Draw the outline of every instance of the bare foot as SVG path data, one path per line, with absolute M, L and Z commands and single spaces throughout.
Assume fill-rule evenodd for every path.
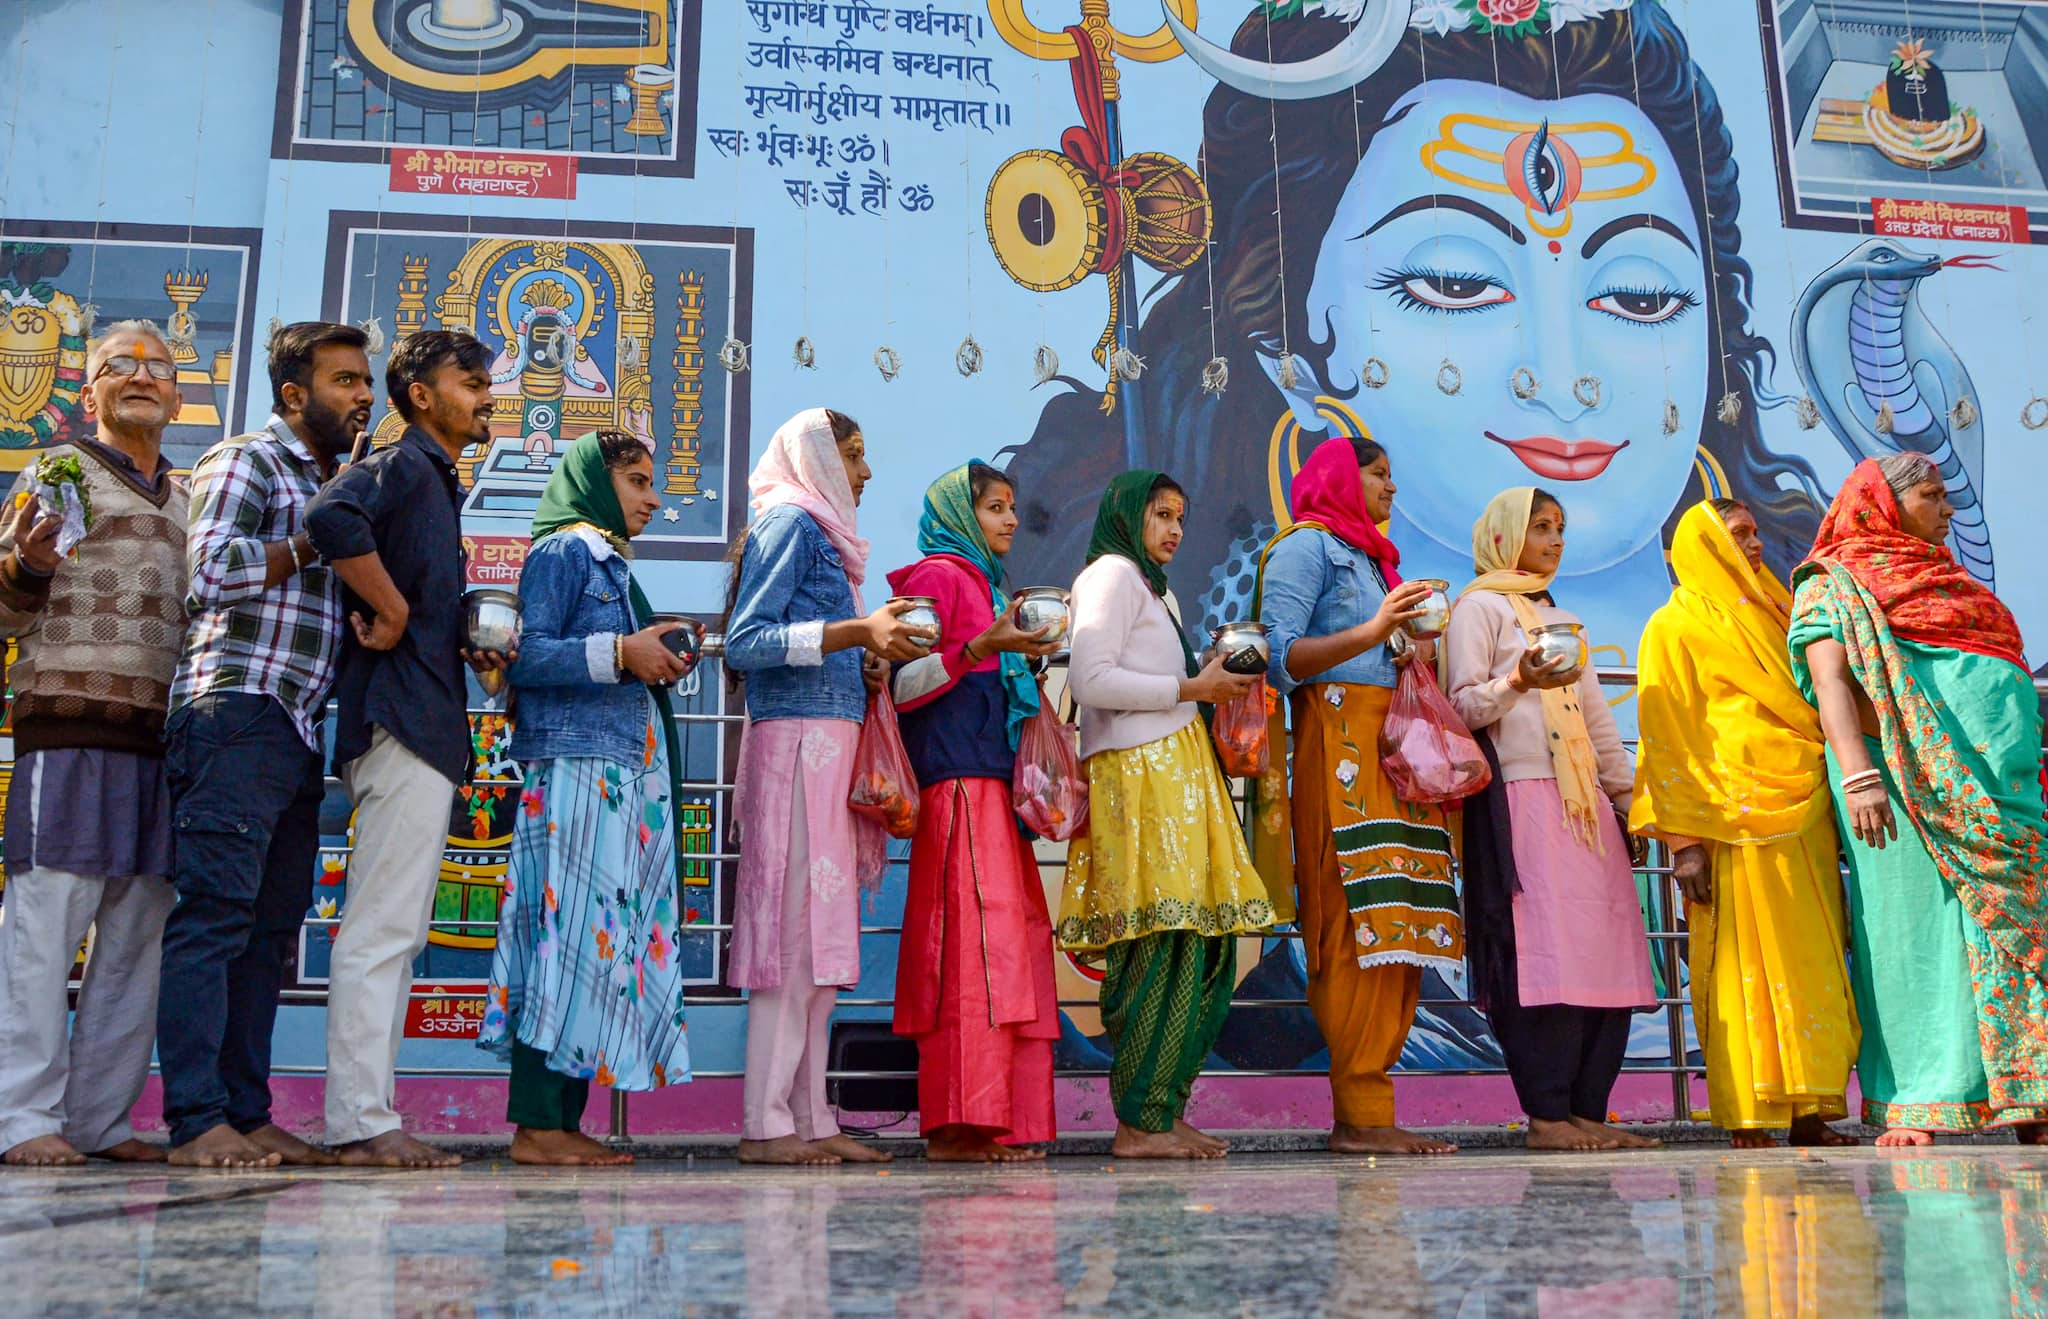
M 611 1148 L 580 1132 L 536 1130 L 520 1127 L 515 1130 L 511 1146 L 511 1158 L 515 1163 L 535 1165 L 566 1166 L 622 1166 L 635 1162 L 631 1152 Z
M 1366 1127 L 1337 1124 L 1331 1134 L 1327 1147 L 1335 1154 L 1441 1155 L 1457 1153 L 1457 1145 L 1436 1140 L 1392 1126 Z
M 1228 1142 L 1204 1132 L 1181 1119 L 1176 1119 L 1172 1131 L 1179 1138 L 1193 1145 L 1213 1150 L 1220 1154 L 1226 1154 L 1230 1148 Z
M 1548 1151 L 1605 1151 L 1619 1148 L 1619 1141 L 1613 1135 L 1587 1130 L 1572 1121 L 1558 1121 L 1530 1118 L 1526 1144 L 1528 1149 Z
M 1901 1127 L 1888 1129 L 1881 1133 L 1874 1144 L 1881 1148 L 1924 1147 L 1934 1144 L 1931 1131 Z
M 1146 1132 L 1119 1122 L 1112 1145 L 1112 1157 L 1124 1159 L 1207 1159 L 1221 1157 L 1221 1152 L 1214 1152 L 1181 1138 L 1173 1132 Z
M 740 1140 L 737 1157 L 741 1163 L 771 1165 L 827 1166 L 839 1164 L 841 1160 L 838 1155 L 820 1148 L 792 1134 L 766 1140 Z
M 1789 1144 L 1796 1147 L 1849 1147 L 1859 1144 L 1857 1138 L 1835 1130 L 1823 1119 L 1816 1115 L 1807 1115 L 1794 1119 L 1789 1134 Z
M 1615 1147 L 1623 1149 L 1650 1149 L 1661 1148 L 1661 1141 L 1655 1138 L 1639 1135 L 1617 1126 L 1588 1119 L 1576 1117 L 1571 1119 L 1572 1124 L 1591 1134 L 1603 1135 L 1615 1141 Z
M 2048 1145 L 2048 1124 L 2040 1123 L 2023 1123 L 2015 1125 L 2015 1137 L 2021 1145 Z
M 161 1163 L 167 1161 L 167 1151 L 162 1147 L 131 1138 L 104 1149 L 90 1152 L 88 1158 L 120 1163 Z
M 842 1160 L 850 1162 L 885 1163 L 893 1161 L 893 1155 L 864 1144 L 857 1140 L 842 1133 L 835 1133 L 834 1135 L 811 1142 L 812 1146 L 838 1156 Z
M 1044 1151 L 1033 1147 L 1004 1145 L 979 1128 L 960 1125 L 951 1125 L 936 1130 L 927 1137 L 927 1159 L 938 1162 L 1021 1162 L 1044 1159 Z
M 426 1168 L 447 1168 L 459 1166 L 463 1160 L 459 1155 L 436 1149 L 421 1142 L 401 1130 L 393 1130 L 366 1140 L 343 1143 L 334 1148 L 340 1165 L 353 1166 L 421 1169 Z
M 279 1155 L 284 1166 L 332 1166 L 339 1163 L 338 1156 L 325 1148 L 311 1144 L 272 1124 L 267 1124 L 245 1134 L 246 1140 L 259 1148 Z
M 1763 1149 L 1776 1148 L 1778 1143 L 1775 1137 L 1770 1131 L 1761 1129 L 1735 1129 L 1730 1131 L 1730 1145 L 1736 1149 Z
M 169 1164 L 181 1167 L 228 1169 L 252 1169 L 275 1167 L 282 1161 L 281 1155 L 257 1145 L 222 1121 L 190 1141 L 170 1149 L 168 1157 Z
M 67 1166 L 81 1166 L 87 1162 L 86 1156 L 78 1151 L 60 1135 L 54 1133 L 18 1143 L 0 1154 L 0 1162 L 8 1165 L 44 1167 Z

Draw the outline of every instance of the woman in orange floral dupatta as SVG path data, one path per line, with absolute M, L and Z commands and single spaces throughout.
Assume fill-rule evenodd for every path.
M 1857 465 L 1820 528 L 1813 554 L 1796 572 L 1790 643 L 1796 678 L 1819 709 L 1851 877 L 1852 981 L 1863 1031 L 1858 1067 L 1865 1122 L 1886 1128 L 1882 1145 L 1928 1145 L 1933 1133 L 2013 1125 L 2023 1143 L 2048 1143 L 2048 852 L 2044 852 L 2040 714 L 2016 624 L 2005 606 L 1958 565 L 1944 544 L 1952 512 L 1938 471 L 1924 455 L 1904 454 Z

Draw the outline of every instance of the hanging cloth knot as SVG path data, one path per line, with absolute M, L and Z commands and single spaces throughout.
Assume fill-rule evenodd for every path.
M 1061 138 L 1061 151 L 1102 188 L 1105 195 L 1105 241 L 1095 266 L 1096 272 L 1108 272 L 1118 267 L 1126 251 L 1125 216 L 1121 196 L 1110 195 L 1139 185 L 1139 172 L 1120 163 L 1112 165 L 1106 103 L 1103 97 L 1099 55 L 1085 27 L 1073 24 L 1064 30 L 1075 41 L 1078 53 L 1069 63 L 1077 106 L 1084 123 L 1067 128 Z

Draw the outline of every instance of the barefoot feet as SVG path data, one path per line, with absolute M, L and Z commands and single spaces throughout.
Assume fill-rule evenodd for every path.
M 1337 1124 L 1332 1131 L 1328 1146 L 1331 1152 L 1340 1154 L 1441 1155 L 1457 1153 L 1457 1146 L 1391 1126 L 1365 1127 Z
M 1585 1132 L 1610 1138 L 1615 1142 L 1615 1148 L 1626 1149 L 1650 1149 L 1661 1148 L 1661 1141 L 1655 1138 L 1639 1135 L 1613 1125 L 1575 1116 L 1570 1122 Z
M 1778 1147 L 1778 1143 L 1771 1131 L 1762 1129 L 1734 1129 L 1730 1131 L 1731 1148 L 1742 1150 L 1769 1149 Z
M 1177 1118 L 1172 1129 L 1172 1134 L 1195 1148 L 1212 1151 L 1217 1158 L 1228 1154 L 1229 1148 L 1228 1142 L 1200 1130 L 1183 1120 Z
M 1817 1115 L 1807 1115 L 1794 1119 L 1789 1134 L 1789 1144 L 1796 1147 L 1850 1147 L 1859 1143 L 1855 1137 L 1836 1131 Z
M 935 1130 L 927 1136 L 927 1159 L 936 1162 L 986 1162 L 1009 1163 L 1043 1160 L 1046 1156 L 1044 1150 L 1032 1147 L 1003 1145 L 980 1128 L 961 1125 L 949 1125 Z
M 130 1138 L 108 1147 L 90 1152 L 87 1158 L 112 1162 L 144 1164 L 161 1163 L 167 1160 L 165 1148 Z
M 739 1142 L 737 1157 L 740 1163 L 788 1166 L 827 1166 L 840 1164 L 839 1156 L 792 1134 L 765 1140 L 743 1140 Z
M 0 1163 L 15 1166 L 48 1167 L 62 1167 L 83 1166 L 87 1161 L 86 1156 L 78 1151 L 59 1134 L 49 1134 L 18 1143 L 0 1154 Z
M 1889 1128 L 1881 1133 L 1874 1144 L 1881 1148 L 1925 1147 L 1934 1144 L 1932 1133 L 1927 1130 L 1903 1128 Z
M 1558 1151 L 1601 1151 L 1619 1149 L 1621 1144 L 1614 1136 L 1597 1130 L 1589 1131 L 1572 1121 L 1559 1121 L 1530 1118 L 1526 1144 L 1529 1150 Z
M 334 1152 L 301 1139 L 273 1124 L 266 1124 L 245 1134 L 245 1138 L 260 1149 L 279 1155 L 283 1166 L 332 1166 L 339 1163 L 339 1158 Z
M 1216 1144 L 1201 1144 L 1184 1137 L 1176 1131 L 1148 1132 L 1119 1122 L 1112 1144 L 1112 1156 L 1121 1159 L 1213 1159 L 1223 1157 L 1225 1150 Z
M 893 1162 L 893 1155 L 874 1148 L 842 1133 L 835 1133 L 834 1135 L 811 1142 L 813 1147 L 834 1155 L 845 1162 L 884 1163 Z
M 283 1160 L 281 1155 L 258 1145 L 224 1122 L 215 1125 L 193 1139 L 169 1150 L 168 1163 L 180 1167 L 228 1169 L 257 1169 L 275 1167 Z
M 334 1148 L 339 1163 L 344 1166 L 418 1169 L 455 1167 L 462 1163 L 460 1156 L 428 1146 L 400 1130 L 393 1130 L 366 1140 L 340 1144 Z
M 515 1163 L 548 1166 L 586 1166 L 609 1167 L 630 1165 L 635 1157 L 628 1151 L 611 1148 L 580 1132 L 521 1128 L 515 1129 L 511 1147 L 511 1157 Z

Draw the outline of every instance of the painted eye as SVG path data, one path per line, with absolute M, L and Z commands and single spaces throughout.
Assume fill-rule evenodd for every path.
M 1577 153 L 1567 141 L 1551 133 L 1547 119 L 1537 129 L 1520 134 L 1510 142 L 1504 152 L 1502 166 L 1508 190 L 1532 212 L 1553 216 L 1574 204 L 1583 185 L 1583 168 Z
M 1377 284 L 1379 288 L 1391 291 L 1404 307 L 1430 309 L 1448 312 L 1474 311 L 1513 302 L 1515 295 L 1491 277 L 1473 274 L 1408 270 L 1390 273 Z
M 1645 324 L 1660 324 L 1674 319 L 1697 305 L 1698 299 L 1688 292 L 1672 289 L 1617 289 L 1587 301 L 1588 308 L 1634 323 Z

